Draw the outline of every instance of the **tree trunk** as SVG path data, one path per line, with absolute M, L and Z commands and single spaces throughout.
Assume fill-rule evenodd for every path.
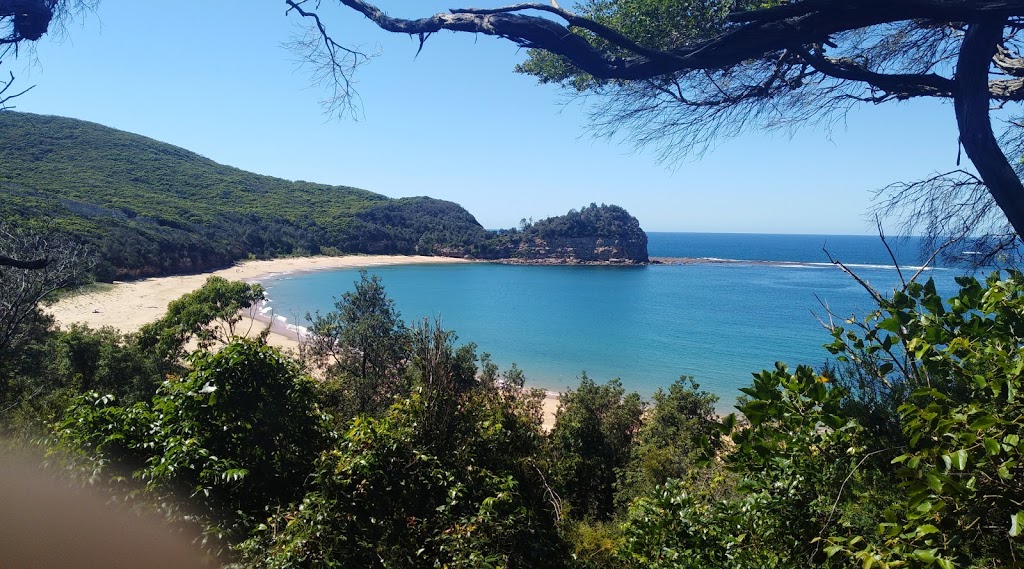
M 989 82 L 989 69 L 997 48 L 1003 37 L 1005 18 L 971 23 L 965 34 L 958 58 L 953 101 L 960 135 L 960 141 L 995 201 L 1004 213 L 1018 236 L 1024 236 L 1024 185 L 1001 149 L 992 128 L 989 112 L 990 99 Z

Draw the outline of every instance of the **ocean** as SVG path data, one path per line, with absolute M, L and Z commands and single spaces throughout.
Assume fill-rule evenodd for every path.
M 685 374 L 720 398 L 720 410 L 728 411 L 754 372 L 774 366 L 775 361 L 821 366 L 831 355 L 821 346 L 831 340 L 821 321 L 866 314 L 873 306 L 870 296 L 855 280 L 830 263 L 823 248 L 880 291 L 891 291 L 900 281 L 890 255 L 877 237 L 851 236 L 678 233 L 648 233 L 651 257 L 682 257 L 715 261 L 635 267 L 506 265 L 486 263 L 373 267 L 406 322 L 436 318 L 458 334 L 460 343 L 473 342 L 504 369 L 514 362 L 525 372 L 529 385 L 560 391 L 576 386 L 583 371 L 597 382 L 619 377 L 626 388 L 647 396 Z M 359 279 L 357 270 L 331 271 L 280 275 L 263 281 L 270 300 L 264 308 L 294 324 L 304 325 L 306 312 L 325 311 Z M 921 262 L 917 240 L 904 240 L 892 247 L 908 279 Z M 940 267 L 927 270 L 923 278 L 932 277 L 945 297 L 957 290 L 954 279 L 963 269 Z

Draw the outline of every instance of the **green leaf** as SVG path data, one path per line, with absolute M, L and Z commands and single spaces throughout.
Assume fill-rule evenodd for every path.
M 970 428 L 972 430 L 979 431 L 987 429 L 991 427 L 997 423 L 997 419 L 990 415 L 982 415 L 973 422 L 971 423 Z
M 1000 447 L 999 442 L 992 438 L 983 438 L 983 444 L 985 448 L 987 453 L 991 456 L 997 455 L 1000 451 Z
M 930 534 L 939 533 L 939 529 L 935 526 L 930 524 L 919 526 L 916 531 L 916 535 L 920 537 L 925 536 Z
M 1011 515 L 1010 518 L 1010 524 L 1009 535 L 1012 537 L 1018 537 L 1020 533 L 1021 527 L 1021 522 L 1024 522 L 1024 512 L 1018 512 Z
M 833 545 L 834 546 L 829 546 L 824 548 L 823 550 L 828 558 L 832 557 L 843 549 L 841 546 L 837 546 Z
M 894 333 L 900 333 L 900 323 L 895 317 L 891 317 L 881 321 L 877 324 L 877 328 L 878 328 Z
M 936 554 L 938 550 L 925 550 L 919 549 L 914 551 L 913 556 L 919 560 L 927 563 L 931 563 L 935 562 L 937 558 Z
M 964 470 L 967 465 L 968 452 L 964 449 L 960 449 L 951 455 L 953 466 L 958 470 Z

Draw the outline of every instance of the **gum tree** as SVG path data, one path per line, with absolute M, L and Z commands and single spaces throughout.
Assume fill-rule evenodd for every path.
M 664 157 L 706 150 L 712 141 L 751 128 L 790 128 L 800 123 L 837 120 L 858 103 L 880 104 L 924 97 L 951 101 L 961 146 L 978 174 L 960 169 L 920 182 L 897 186 L 880 207 L 899 206 L 916 228 L 963 235 L 978 230 L 999 234 L 1009 243 L 1024 230 L 1024 186 L 1021 181 L 1022 122 L 1010 119 L 1001 138 L 992 127 L 991 107 L 1014 108 L 1024 97 L 1024 64 L 1018 35 L 1024 23 L 1024 0 L 583 0 L 571 11 L 557 4 L 523 3 L 497 8 L 467 8 L 411 19 L 391 17 L 378 6 L 359 0 L 339 0 L 340 4 L 360 14 L 385 31 L 417 36 L 422 44 L 437 31 L 491 35 L 529 49 L 529 59 L 516 70 L 597 98 L 597 129 L 606 133 L 627 129 L 639 145 L 660 144 Z M 319 39 L 310 52 L 339 87 L 339 103 L 351 102 L 350 76 L 368 58 L 329 34 L 329 22 L 315 13 L 321 3 L 286 0 L 289 11 L 311 20 Z

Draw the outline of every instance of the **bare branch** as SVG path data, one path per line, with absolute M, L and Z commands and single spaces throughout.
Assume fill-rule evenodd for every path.
M 831 253 L 823 246 L 822 250 L 826 255 L 830 263 L 839 268 L 857 282 L 863 288 L 869 293 L 876 304 L 885 305 L 885 299 L 880 293 L 842 262 L 832 257 Z
M 880 239 L 883 245 L 887 251 L 891 259 L 896 270 L 901 283 L 906 290 L 907 282 L 904 278 L 902 270 L 899 263 L 886 238 L 880 218 L 876 216 L 875 220 L 876 224 L 876 228 Z
M 846 80 L 863 82 L 898 99 L 905 99 L 922 96 L 947 98 L 953 95 L 954 81 L 935 74 L 886 74 L 874 72 L 850 59 L 834 59 L 802 49 L 800 53 L 807 63 L 828 76 Z
M 81 245 L 62 237 L 21 231 L 0 226 L 0 261 L 9 259 L 12 263 L 0 262 L 0 359 L 19 342 L 23 324 L 38 316 L 38 306 L 46 296 L 73 283 L 88 271 L 92 263 Z M 41 262 L 23 262 L 16 259 L 42 258 Z

